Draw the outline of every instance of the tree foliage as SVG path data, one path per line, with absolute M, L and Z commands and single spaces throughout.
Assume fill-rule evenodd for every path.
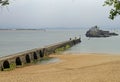
M 0 6 L 4 6 L 9 5 L 9 0 L 0 0 Z
M 104 6 L 112 6 L 112 9 L 111 7 L 109 18 L 113 20 L 116 16 L 120 15 L 120 0 L 107 0 L 104 2 Z

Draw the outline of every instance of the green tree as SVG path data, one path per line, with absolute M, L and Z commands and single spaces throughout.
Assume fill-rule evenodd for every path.
M 109 18 L 113 20 L 116 16 L 120 15 L 120 1 L 118 0 L 107 0 L 104 2 L 104 6 L 111 6 L 112 7 L 110 11 Z
M 9 0 L 0 0 L 0 5 L 3 6 L 9 5 Z

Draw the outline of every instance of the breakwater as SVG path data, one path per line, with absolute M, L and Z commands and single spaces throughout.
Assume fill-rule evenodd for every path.
M 23 66 L 33 62 L 38 61 L 45 57 L 51 55 L 49 54 L 55 53 L 60 50 L 63 49 L 69 48 L 81 42 L 81 38 L 76 39 L 78 38 L 76 38 L 72 40 L 70 37 L 70 40 L 62 42 L 57 43 L 52 45 L 46 46 L 42 48 L 37 48 L 30 50 L 29 50 L 15 54 L 3 57 L 0 58 L 0 70 L 3 71 L 7 69 L 11 69 Z

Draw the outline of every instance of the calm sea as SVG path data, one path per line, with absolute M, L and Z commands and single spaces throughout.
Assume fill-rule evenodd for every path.
M 69 53 L 110 53 L 114 54 L 113 53 L 117 54 L 120 53 L 120 46 L 119 44 L 120 40 L 120 36 L 117 36 L 105 38 L 89 38 L 85 37 L 85 34 L 86 30 L 80 29 L 72 29 L 70 30 L 48 30 L 44 31 L 40 30 L 0 30 L 0 56 L 4 56 L 20 52 L 31 49 L 43 47 L 48 45 L 63 41 L 69 40 L 69 38 L 81 37 L 82 38 L 82 42 L 79 44 L 71 48 L 64 52 Z M 116 33 L 120 34 L 120 31 L 118 30 L 112 30 L 112 32 L 116 32 Z

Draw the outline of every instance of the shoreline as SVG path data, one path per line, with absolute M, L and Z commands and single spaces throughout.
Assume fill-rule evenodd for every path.
M 91 53 L 84 53 L 76 54 L 70 53 L 72 54 L 64 53 L 58 53 L 58 55 L 52 54 L 54 55 L 50 55 L 50 57 L 56 58 L 60 59 L 60 61 L 47 64 L 37 64 L 29 66 L 27 66 L 15 69 L 10 71 L 6 71 L 0 72 L 0 82 L 36 82 L 102 82 L 119 82 L 120 74 L 120 55 L 111 55 L 107 54 Z
M 110 53 L 104 52 L 106 53 L 98 52 L 100 53 L 94 52 L 61 52 L 63 53 L 59 53 L 61 54 L 65 55 L 63 54 L 68 54 L 81 55 L 90 54 L 103 55 L 111 55 L 116 56 L 120 56 L 120 53 Z M 58 52 L 57 54 L 59 54 Z

